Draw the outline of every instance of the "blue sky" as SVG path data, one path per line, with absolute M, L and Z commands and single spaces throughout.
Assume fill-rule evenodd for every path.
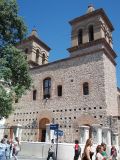
M 114 49 L 118 56 L 116 59 L 117 65 L 117 80 L 119 88 L 120 86 L 120 17 L 119 19 L 120 11 L 120 1 L 118 0 L 17 0 L 19 7 L 19 14 L 24 18 L 25 22 L 28 27 L 28 34 L 31 34 L 30 33 L 34 27 L 37 29 L 40 39 L 46 43 L 52 50 L 50 52 L 49 62 L 56 61 L 54 60 L 62 59 L 69 56 L 69 54 L 67 50 L 65 50 L 71 46 L 71 38 L 70 40 L 71 34 L 71 28 L 68 22 L 69 21 L 74 18 L 82 15 L 86 13 L 88 5 L 91 4 L 96 8 L 94 9 L 103 8 L 111 21 L 115 29 L 113 33 L 113 41 Z

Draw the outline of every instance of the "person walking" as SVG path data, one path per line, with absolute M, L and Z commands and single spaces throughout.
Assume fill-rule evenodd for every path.
M 5 154 L 6 148 L 5 140 L 3 138 L 0 143 L 0 160 L 6 160 Z
M 96 160 L 104 160 L 106 159 L 102 156 L 102 152 L 105 150 L 103 150 L 103 146 L 99 145 L 98 145 L 96 149 Z
M 18 160 L 17 156 L 19 152 L 21 149 L 21 147 L 18 137 L 16 137 L 14 142 L 13 143 L 13 154 L 14 160 Z
M 101 145 L 103 148 L 103 150 L 101 154 L 102 154 L 102 155 L 105 159 L 106 160 L 108 159 L 108 156 L 106 150 L 106 144 L 105 143 L 101 143 Z
M 79 145 L 79 141 L 77 140 L 75 140 L 74 153 L 74 160 L 78 160 L 81 155 L 81 149 Z
M 115 147 L 116 146 L 112 146 L 111 150 L 111 154 L 112 160 L 116 160 L 117 156 L 117 151 Z
M 92 155 L 93 157 L 94 152 L 92 152 L 92 148 L 93 142 L 92 138 L 88 138 L 90 139 L 87 139 L 84 150 L 82 156 L 82 160 L 92 160 Z
M 55 153 L 55 152 L 54 139 L 51 140 L 51 145 L 48 151 L 48 155 L 47 160 L 51 159 L 50 158 L 51 156 L 53 160 L 56 160 Z
M 7 140 L 6 148 L 5 152 L 6 160 L 10 160 L 10 155 L 11 151 L 10 142 L 11 141 Z

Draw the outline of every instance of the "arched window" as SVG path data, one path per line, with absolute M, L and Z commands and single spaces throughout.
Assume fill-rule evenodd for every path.
M 36 55 L 36 63 L 38 63 L 39 59 L 39 50 L 37 48 Z
M 83 95 L 89 95 L 89 86 L 88 82 L 84 82 L 83 85 Z
M 83 42 L 83 30 L 81 28 L 78 32 L 78 45 L 82 44 Z
M 43 52 L 42 59 L 42 64 L 45 64 L 45 54 Z
M 94 32 L 93 25 L 90 25 L 88 29 L 89 35 L 89 42 L 94 40 Z
M 51 94 L 50 96 L 51 92 L 51 78 L 47 78 L 43 80 L 43 97 L 44 99 L 49 98 L 50 98 Z

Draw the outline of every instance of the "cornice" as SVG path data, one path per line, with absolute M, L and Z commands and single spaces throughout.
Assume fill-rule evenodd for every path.
M 23 40 L 19 43 L 17 44 L 18 46 L 23 44 L 23 43 L 31 41 L 34 41 L 48 51 L 50 51 L 52 49 L 45 44 L 45 43 L 35 36 L 33 35 L 30 36 Z
M 112 32 L 114 29 L 114 28 L 112 24 L 107 16 L 105 12 L 101 7 L 100 9 L 98 9 L 92 12 L 86 14 L 82 16 L 76 18 L 70 21 L 69 22 L 70 25 L 73 25 L 81 21 L 85 21 L 87 19 L 91 18 L 91 17 L 99 15 L 102 16 L 102 17 L 107 24 L 111 30 Z
M 105 39 L 106 38 L 103 38 L 96 40 L 82 44 L 81 45 L 72 47 L 67 49 L 70 53 L 78 50 L 82 50 L 86 48 L 92 47 L 96 45 L 101 44 L 105 45 L 105 46 L 110 52 L 113 58 L 115 59 L 117 56 L 113 49 L 112 49 L 108 43 Z

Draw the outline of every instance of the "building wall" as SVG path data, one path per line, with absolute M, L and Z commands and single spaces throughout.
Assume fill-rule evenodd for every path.
M 105 78 L 104 76 L 105 80 L 105 94 L 106 98 L 107 112 L 108 115 L 117 116 L 118 114 L 118 110 L 117 95 L 117 87 L 116 83 L 117 85 L 116 78 L 116 66 L 112 64 L 112 62 L 108 59 L 106 55 L 105 54 L 103 55 L 104 61 L 104 68 Z
M 19 123 L 25 126 L 31 126 L 35 123 L 37 129 L 27 129 L 23 130 L 23 134 L 22 136 L 23 140 L 37 140 L 39 132 L 39 122 L 41 118 L 45 117 L 51 120 L 51 122 L 53 117 L 55 122 L 55 123 L 59 123 L 61 129 L 65 132 L 64 137 L 64 141 L 69 142 L 73 142 L 75 138 L 79 138 L 80 134 L 79 127 L 81 124 L 80 119 L 81 117 L 90 116 L 87 121 L 83 119 L 84 123 L 94 123 L 100 124 L 103 126 L 107 126 L 106 110 L 105 91 L 104 67 L 103 62 L 103 53 L 99 52 L 91 55 L 85 55 L 87 56 L 73 58 L 66 60 L 39 67 L 38 69 L 31 69 L 31 73 L 33 80 L 33 89 L 37 89 L 37 100 L 35 101 L 32 100 L 32 90 L 28 91 L 26 95 L 22 97 L 18 104 L 16 104 L 16 109 L 14 113 L 11 117 L 15 123 Z M 43 99 L 43 89 L 42 91 L 43 84 L 43 80 L 47 77 L 51 77 L 52 85 L 51 98 L 47 100 Z M 83 91 L 82 87 L 84 82 L 89 82 L 89 95 L 83 95 Z M 57 97 L 57 85 L 62 85 L 63 91 L 62 97 Z

